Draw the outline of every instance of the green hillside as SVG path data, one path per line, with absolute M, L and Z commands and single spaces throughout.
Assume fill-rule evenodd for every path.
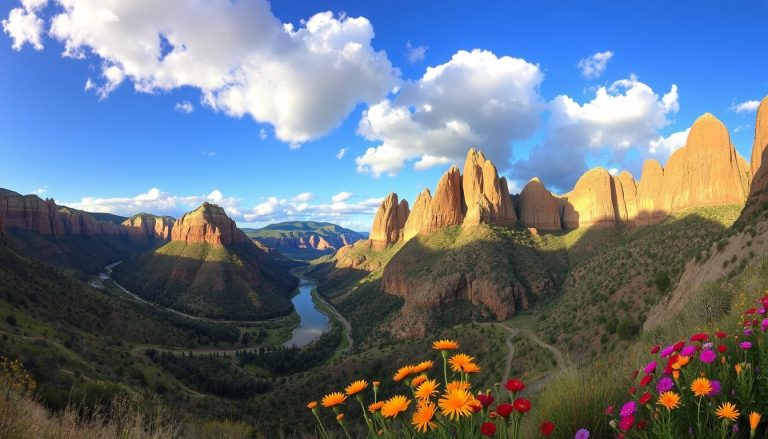
M 91 212 L 86 212 L 99 221 L 110 222 L 116 224 L 120 224 L 128 218 L 128 217 L 113 214 L 109 213 Z
M 242 229 L 249 238 L 269 248 L 277 249 L 283 254 L 294 259 L 303 260 L 311 260 L 332 253 L 346 244 L 350 244 L 366 238 L 366 235 L 331 223 L 308 221 L 293 221 L 272 224 L 258 229 Z M 323 240 L 329 245 L 325 248 L 315 248 L 310 245 L 310 239 L 317 241 Z
M 262 228 L 253 229 L 246 228 L 242 229 L 249 238 L 274 238 L 290 236 L 302 236 L 308 233 L 313 233 L 325 237 L 332 237 L 340 234 L 359 235 L 362 239 L 363 235 L 357 232 L 332 223 L 308 221 L 292 221 L 271 224 Z

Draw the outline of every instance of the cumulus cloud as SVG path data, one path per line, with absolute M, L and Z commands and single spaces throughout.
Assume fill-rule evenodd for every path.
M 539 66 L 522 59 L 506 56 L 498 57 L 490 51 L 474 50 L 470 52 L 462 50 L 453 55 L 449 62 L 433 67 L 428 67 L 421 79 L 404 83 L 395 97 L 374 104 L 364 112 L 357 131 L 368 140 L 381 142 L 378 146 L 368 148 L 364 154 L 355 159 L 358 171 L 371 174 L 376 177 L 383 174 L 396 175 L 408 161 L 418 159 L 415 166 L 422 170 L 440 164 L 461 162 L 469 147 L 478 146 L 502 169 L 507 167 L 511 154 L 510 144 L 515 140 L 527 138 L 538 128 L 541 110 L 545 107 L 538 90 L 544 76 Z
M 44 194 L 48 192 L 47 188 L 39 188 L 35 190 L 34 189 L 33 194 L 40 195 Z
M 428 47 L 426 46 L 413 46 L 410 41 L 407 41 L 406 46 L 406 53 L 408 61 L 412 64 L 424 60 Z
M 335 155 L 336 158 L 340 160 L 345 156 L 348 150 L 348 148 L 341 148 Z
M 273 196 L 243 214 L 241 218 L 246 222 L 256 224 L 264 224 L 284 221 L 312 219 L 310 220 L 332 222 L 343 225 L 355 224 L 355 228 L 366 229 L 370 227 L 370 219 L 375 213 L 383 198 L 369 198 L 352 204 L 346 201 L 335 201 L 330 204 L 317 204 L 295 201 L 295 196 L 293 199 L 279 198 Z
M 593 79 L 597 78 L 603 74 L 607 68 L 608 61 L 615 55 L 612 51 L 605 51 L 603 52 L 598 52 L 588 57 L 581 59 L 577 64 L 577 66 L 585 78 L 589 79 Z
M 178 103 L 177 103 L 174 108 L 177 111 L 182 113 L 189 114 L 193 112 L 194 110 L 194 106 L 191 102 L 187 101 L 183 101 Z
M 331 12 L 322 12 L 312 16 L 297 27 L 290 23 L 283 23 L 274 16 L 267 0 L 214 0 L 202 2 L 195 0 L 167 0 L 160 2 L 148 0 L 51 0 L 56 9 L 51 15 L 47 33 L 64 45 L 64 56 L 78 59 L 91 58 L 101 62 L 101 83 L 92 87 L 100 98 L 104 98 L 124 82 L 131 81 L 137 91 L 149 93 L 187 87 L 199 89 L 205 106 L 235 117 L 249 116 L 257 121 L 273 125 L 277 139 L 295 145 L 320 137 L 339 125 L 358 103 L 377 102 L 398 84 L 399 71 L 392 66 L 386 54 L 372 48 L 373 26 L 365 17 L 334 16 Z M 26 43 L 41 49 L 45 24 L 38 12 L 44 0 L 24 0 L 22 8 L 15 8 L 3 23 L 3 30 L 12 36 L 14 49 L 20 49 Z
M 738 113 L 747 112 L 753 112 L 757 110 L 760 104 L 760 102 L 756 100 L 749 100 L 739 103 L 735 104 L 730 108 L 734 111 Z
M 649 142 L 649 147 L 648 152 L 652 155 L 662 159 L 669 157 L 669 155 L 677 149 L 685 145 L 690 129 L 691 128 L 686 129 L 686 130 L 673 133 L 668 136 L 660 136 L 656 139 Z
M 353 194 L 349 192 L 342 191 L 335 195 L 331 198 L 334 203 L 338 203 L 343 202 L 351 198 Z
M 305 202 L 313 200 L 315 197 L 314 193 L 309 192 L 305 192 L 297 195 L 290 200 L 293 202 L 299 202 L 297 203 Z
M 671 123 L 670 117 L 679 111 L 679 97 L 677 87 L 674 83 L 666 94 L 660 96 L 650 87 L 633 76 L 628 79 L 619 80 L 607 87 L 599 87 L 591 101 L 580 104 L 567 95 L 558 96 L 549 103 L 550 117 L 545 139 L 533 149 L 529 157 L 516 163 L 514 176 L 524 181 L 534 176 L 539 176 L 548 184 L 562 191 L 570 189 L 576 180 L 587 168 L 586 158 L 590 155 L 609 154 L 619 163 L 624 162 L 623 157 L 631 151 L 637 151 L 642 155 L 654 154 L 660 158 L 666 158 L 684 133 L 675 133 L 668 138 L 660 137 L 660 130 Z
M 240 215 L 240 200 L 233 197 L 225 197 L 220 190 L 215 189 L 206 195 L 177 196 L 163 191 L 155 187 L 144 193 L 131 197 L 114 197 L 110 198 L 90 197 L 83 197 L 79 202 L 58 202 L 56 203 L 91 212 L 110 213 L 127 216 L 142 212 L 147 212 L 162 215 L 176 216 L 200 205 L 205 201 L 219 205 L 225 209 L 229 215 Z

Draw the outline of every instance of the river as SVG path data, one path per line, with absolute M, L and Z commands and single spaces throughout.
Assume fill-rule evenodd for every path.
M 318 309 L 312 298 L 312 291 L 316 288 L 316 284 L 310 279 L 303 276 L 303 270 L 293 270 L 293 273 L 299 280 L 298 293 L 291 299 L 295 310 L 300 318 L 300 322 L 299 326 L 293 329 L 291 338 L 283 346 L 292 346 L 301 347 L 310 343 L 322 335 L 330 326 L 330 320 L 328 316 Z

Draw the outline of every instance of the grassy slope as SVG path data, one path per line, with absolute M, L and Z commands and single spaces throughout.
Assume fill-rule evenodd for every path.
M 273 224 L 257 229 L 242 229 L 249 238 L 275 238 L 301 236 L 312 234 L 324 237 L 332 237 L 341 234 L 357 235 L 358 233 L 335 224 L 322 222 L 304 221 L 296 221 L 292 222 L 284 222 Z

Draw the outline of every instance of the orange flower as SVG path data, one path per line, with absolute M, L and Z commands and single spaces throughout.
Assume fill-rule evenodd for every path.
M 471 387 L 470 383 L 469 383 L 465 381 L 458 381 L 454 380 L 447 384 L 446 388 L 446 392 L 450 392 L 454 390 L 467 390 Z
M 410 385 L 413 387 L 417 387 L 427 380 L 427 376 L 424 374 L 422 374 L 412 379 Z
M 401 381 L 409 376 L 414 373 L 413 368 L 415 366 L 409 365 L 407 365 L 402 367 L 397 371 L 393 377 L 393 380 L 397 382 Z
M 380 410 L 382 407 L 384 403 L 384 401 L 380 401 L 373 403 L 368 406 L 368 410 L 371 412 L 375 412 Z
M 467 363 L 469 364 L 464 365 L 462 369 L 463 372 L 469 374 L 480 372 L 481 369 L 477 364 L 473 363 Z
M 418 432 L 425 433 L 432 429 L 436 428 L 437 424 L 432 421 L 436 411 L 436 407 L 434 403 L 426 401 L 428 402 L 420 402 L 416 411 L 412 417 L 412 423 Z
M 742 370 L 742 367 L 740 363 L 738 363 L 734 365 L 737 376 L 739 376 Z
M 427 380 L 418 386 L 415 392 L 415 396 L 420 400 L 424 400 L 428 399 L 432 396 L 437 393 L 437 389 L 440 384 L 435 380 Z
M 740 413 L 737 409 L 735 405 L 729 402 L 723 402 L 718 408 L 715 413 L 717 417 L 725 420 L 726 419 L 731 421 L 735 421 L 740 415 Z
M 342 421 L 344 420 L 344 414 L 342 413 L 338 413 L 336 417 L 337 421 L 341 422 Z
M 465 367 L 473 362 L 474 358 L 466 354 L 454 354 L 447 362 L 451 365 L 451 369 L 455 372 L 462 372 Z
M 323 397 L 321 401 L 322 405 L 327 408 L 333 407 L 345 403 L 347 396 L 340 392 L 334 392 Z
M 433 361 L 429 360 L 425 361 L 423 361 L 414 366 L 413 367 L 413 372 L 416 373 L 421 373 L 434 367 L 434 365 Z
M 389 418 L 393 418 L 403 412 L 407 410 L 411 401 L 406 397 L 402 395 L 397 395 L 384 402 L 381 408 L 381 412 L 382 416 Z
M 447 351 L 448 350 L 455 350 L 459 348 L 459 344 L 457 341 L 446 339 L 440 340 L 434 342 L 432 346 L 435 350 Z
M 708 395 L 712 390 L 711 382 L 706 378 L 696 378 L 692 383 L 690 387 L 695 396 L 699 397 L 703 397 Z
M 461 417 L 472 415 L 472 407 L 474 399 L 472 395 L 468 391 L 457 389 L 443 395 L 439 401 L 439 405 L 441 409 L 441 413 L 446 416 L 451 420 Z
M 368 382 L 364 380 L 355 381 L 345 388 L 345 391 L 348 396 L 352 396 L 364 390 L 368 387 Z

